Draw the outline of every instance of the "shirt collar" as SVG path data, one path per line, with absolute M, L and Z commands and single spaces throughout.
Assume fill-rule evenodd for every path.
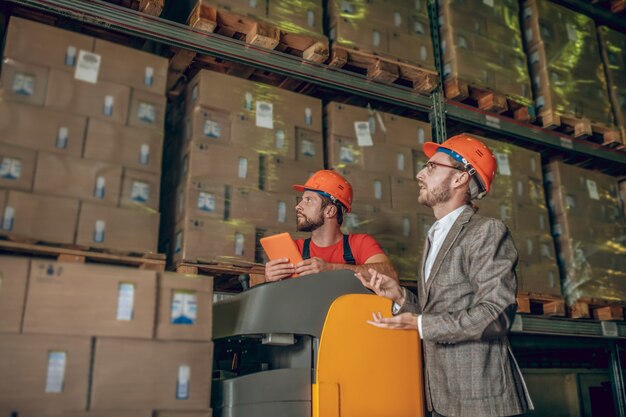
M 432 241 L 435 232 L 444 231 L 447 233 L 463 211 L 466 207 L 466 205 L 462 205 L 456 209 L 446 215 L 437 221 L 432 225 L 430 230 L 429 235 Z

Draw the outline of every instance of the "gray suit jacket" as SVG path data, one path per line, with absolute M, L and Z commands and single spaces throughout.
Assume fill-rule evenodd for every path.
M 532 405 L 523 378 L 513 356 L 506 336 L 515 313 L 517 284 L 515 272 L 518 256 L 509 231 L 501 221 L 475 214 L 473 208 L 467 206 L 450 230 L 436 258 L 426 284 L 423 275 L 425 257 L 429 250 L 427 242 L 418 279 L 418 298 L 408 291 L 405 303 L 398 314 L 409 311 L 422 315 L 422 333 L 425 367 L 425 389 L 428 408 L 448 417 L 466 416 L 479 417 L 509 416 L 525 413 Z

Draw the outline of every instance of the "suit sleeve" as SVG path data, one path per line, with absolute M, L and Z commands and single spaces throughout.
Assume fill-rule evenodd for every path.
M 404 303 L 395 315 L 396 315 L 408 312 L 418 314 L 420 314 L 420 310 L 417 297 L 410 291 L 403 287 L 402 290 L 404 294 L 405 299 Z
M 503 223 L 494 219 L 488 219 L 476 232 L 476 236 L 465 255 L 468 268 L 467 275 L 474 294 L 473 301 L 469 308 L 453 312 L 454 306 L 444 313 L 422 314 L 423 339 L 443 343 L 455 343 L 470 341 L 486 340 L 501 337 L 508 332 L 516 310 L 516 296 L 517 284 L 515 272 L 518 256 L 509 231 Z

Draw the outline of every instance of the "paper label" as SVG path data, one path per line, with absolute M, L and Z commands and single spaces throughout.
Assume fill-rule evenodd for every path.
M 483 0 L 483 3 L 488 6 L 492 8 L 494 7 L 494 0 Z
M 48 361 L 46 377 L 45 393 L 62 393 L 63 389 L 65 372 L 67 357 L 66 352 L 60 351 L 50 351 L 48 354 Z
M 313 124 L 313 116 L 312 109 L 308 107 L 306 108 L 305 109 L 305 124 L 310 126 L 311 125 Z
M 192 325 L 196 323 L 197 317 L 197 294 L 193 291 L 174 290 L 171 302 L 171 312 L 170 323 L 180 325 Z
M 247 178 L 248 168 L 248 162 L 247 158 L 243 157 L 240 157 L 238 163 L 238 177 L 243 179 Z
M 99 175 L 96 179 L 94 191 L 94 197 L 99 199 L 103 199 L 105 197 L 106 185 L 106 181 L 105 177 Z
M 55 146 L 60 149 L 66 149 L 68 144 L 69 132 L 68 128 L 62 126 L 58 129 L 56 142 Z
M 307 25 L 311 28 L 315 27 L 315 23 L 316 19 L 315 16 L 315 12 L 312 10 L 307 10 Z
M 95 221 L 94 226 L 93 241 L 97 243 L 103 243 L 105 239 L 105 237 L 106 222 L 100 219 Z
M 571 24 L 567 24 L 566 26 L 567 30 L 568 38 L 571 42 L 576 42 L 578 39 L 577 31 L 575 26 Z
M 116 319 L 119 321 L 129 321 L 133 319 L 134 307 L 134 301 L 135 285 L 131 283 L 120 283 L 118 286 L 118 302 Z
M 67 66 L 73 67 L 76 63 L 77 52 L 77 48 L 74 46 L 68 46 L 67 48 L 64 63 Z
M 191 97 L 192 101 L 193 102 L 195 102 L 197 100 L 199 92 L 199 86 L 197 83 L 192 89 Z
M 533 39 L 533 33 L 532 28 L 529 28 L 525 30 L 525 36 L 527 41 L 531 42 Z
M 18 180 L 21 176 L 22 168 L 22 164 L 21 160 L 7 157 L 3 157 L 0 163 L 0 178 L 11 180 Z
M 84 81 L 89 83 L 96 84 L 98 80 L 99 73 L 101 62 L 101 55 L 80 49 L 78 56 L 77 64 L 75 69 L 74 78 L 78 80 Z
M 396 156 L 396 162 L 397 170 L 403 172 L 405 169 L 405 156 L 403 153 L 399 152 Z
M 357 138 L 357 142 L 359 146 L 364 147 L 369 146 L 373 146 L 373 140 L 371 134 L 370 125 L 369 121 L 363 122 L 364 121 L 358 122 L 354 122 L 355 133 Z
M 596 182 L 592 180 L 586 180 L 586 184 L 589 195 L 590 198 L 596 200 L 600 200 L 600 198 Z
M 277 219 L 279 223 L 285 223 L 286 221 L 287 210 L 286 203 L 283 201 L 278 201 L 277 213 L 278 217 Z
M 142 181 L 133 181 L 131 188 L 131 200 L 134 202 L 145 203 L 149 200 L 150 196 L 150 184 Z
M 14 208 L 9 206 L 7 206 L 4 210 L 2 222 L 2 229 L 5 230 L 9 230 L 9 231 L 13 229 L 14 217 Z
M 284 130 L 278 128 L 275 132 L 275 145 L 276 149 L 284 149 L 285 147 L 285 134 Z
M 374 190 L 374 195 L 375 199 L 380 200 L 382 199 L 382 184 L 380 180 L 374 180 L 373 184 Z
M 528 7 L 526 7 L 525 9 L 524 7 L 523 15 L 524 19 L 528 18 L 532 16 L 532 8 Z
M 199 192 L 197 204 L 197 208 L 202 211 L 209 212 L 214 212 L 216 209 L 216 201 L 215 197 L 212 193 L 204 192 Z
M 540 55 L 538 51 L 532 53 L 530 59 L 532 64 L 538 63 L 540 60 Z
M 418 127 L 418 143 L 420 144 L 424 144 L 425 142 L 425 133 L 424 129 L 420 127 L 419 129 Z
M 444 65 L 444 78 L 450 75 L 452 70 L 451 67 L 451 66 L 449 63 Z
M 394 24 L 396 27 L 400 27 L 402 24 L 402 17 L 401 13 L 396 11 L 395 13 L 394 11 Z
M 258 1 L 256 0 L 249 0 L 249 6 L 252 8 L 256 8 L 258 4 Z
M 534 248 L 533 243 L 531 239 L 526 239 L 527 253 L 529 256 L 532 255 Z
M 26 74 L 21 73 L 17 73 L 14 77 L 12 85 L 12 89 L 13 93 L 24 96 L 33 96 L 35 92 L 36 80 L 34 76 Z
M 221 136 L 221 128 L 220 124 L 221 123 L 211 120 L 206 119 L 204 123 L 203 129 L 203 133 L 205 137 L 214 138 L 220 138 Z
M 175 247 L 174 252 L 179 254 L 182 248 L 182 231 L 180 231 L 176 234 L 175 243 Z
M 250 111 L 252 111 L 254 108 L 254 101 L 253 94 L 250 92 L 246 92 L 244 95 L 244 109 Z
M 302 140 L 301 143 L 301 154 L 304 156 L 310 157 L 314 157 L 316 153 L 315 149 L 315 145 L 314 142 L 307 140 Z
M 341 12 L 345 14 L 354 14 L 355 12 L 354 7 L 351 2 L 343 0 L 340 3 Z
M 512 175 L 509 162 L 508 155 L 503 153 L 493 152 L 496 157 L 498 169 L 498 173 L 502 175 L 510 176 Z
M 111 116 L 113 115 L 114 101 L 115 101 L 113 96 L 107 95 L 104 99 L 103 110 L 103 114 L 107 116 Z
M 148 165 L 150 160 L 150 145 L 148 144 L 142 144 L 140 148 L 139 161 L 140 165 Z
M 459 35 L 458 37 L 457 35 L 457 45 L 459 48 L 468 49 L 467 41 L 466 40 L 464 36 Z
M 540 96 L 536 98 L 535 103 L 536 101 L 536 106 L 539 108 L 543 107 L 545 104 L 545 100 L 543 96 Z
M 372 33 L 372 43 L 375 47 L 379 47 L 380 45 L 381 40 L 381 36 L 379 32 L 375 30 Z
M 156 107 L 154 104 L 146 102 L 139 102 L 138 109 L 138 119 L 145 123 L 154 124 L 156 121 L 156 114 L 157 112 Z
M 238 256 L 243 256 L 244 254 L 245 239 L 244 235 L 240 233 L 236 233 L 234 241 L 235 245 L 235 255 Z
M 410 219 L 406 217 L 405 216 L 402 220 L 402 224 L 403 236 L 406 237 L 410 237 L 411 232 L 411 228 Z
M 348 146 L 341 146 L 340 149 L 340 161 L 346 163 L 350 163 L 350 164 L 354 163 L 355 158 L 354 157 L 354 153 L 352 148 Z
M 425 46 L 421 46 L 420 49 L 420 57 L 421 61 L 426 61 L 428 58 L 428 50 Z
M 273 103 L 268 102 L 264 101 L 256 101 L 256 126 L 264 128 L 273 129 Z
M 150 66 L 145 67 L 144 76 L 144 85 L 148 86 L 152 86 L 154 82 L 154 68 Z
M 425 34 L 425 29 L 424 25 L 420 22 L 416 21 L 414 23 L 414 30 L 415 34 L 421 35 Z
M 535 173 L 537 169 L 537 164 L 535 158 L 531 158 L 530 161 L 530 166 L 531 172 Z
M 179 366 L 177 382 L 176 387 L 176 400 L 184 400 L 189 399 L 190 371 L 190 367 L 186 365 Z

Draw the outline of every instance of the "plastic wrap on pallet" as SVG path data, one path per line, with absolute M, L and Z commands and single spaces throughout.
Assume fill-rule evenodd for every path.
M 626 234 L 626 223 L 619 205 L 617 182 L 614 178 L 600 173 L 553 161 L 547 167 L 546 181 L 549 191 L 549 204 L 553 219 L 552 229 L 557 245 L 557 256 L 561 269 L 564 296 L 570 304 L 578 300 L 593 298 L 608 301 L 626 301 L 626 245 L 624 241 Z
M 544 0 L 529 0 L 524 3 L 523 15 L 528 57 L 530 62 L 536 106 L 539 114 L 553 112 L 560 116 L 589 119 L 593 122 L 608 126 L 614 125 L 607 89 L 605 74 L 601 60 L 595 25 L 591 18 Z
M 300 34 L 313 33 L 323 35 L 323 6 L 321 0 L 268 0 L 268 18 L 282 30 L 292 33 Z
M 616 118 L 617 124 L 623 129 L 623 135 L 622 140 L 626 142 L 626 109 L 626 35 L 603 26 L 598 28 L 603 59 L 607 74 L 610 96 Z

